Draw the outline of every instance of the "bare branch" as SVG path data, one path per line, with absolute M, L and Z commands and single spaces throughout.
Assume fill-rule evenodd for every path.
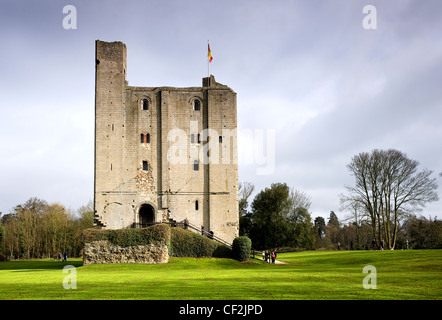
M 397 222 L 400 215 L 406 212 L 418 211 L 429 202 L 440 200 L 436 191 L 438 186 L 435 178 L 430 178 L 433 172 L 426 169 L 418 172 L 419 162 L 410 159 L 403 153 L 394 149 L 380 150 L 375 149 L 370 153 L 361 153 L 353 157 L 351 163 L 346 166 L 355 178 L 355 183 L 354 187 L 346 186 L 348 194 L 340 196 L 342 208 L 351 209 L 357 205 L 370 216 L 374 236 L 381 240 L 382 236 L 390 247 L 394 248 L 397 231 Z

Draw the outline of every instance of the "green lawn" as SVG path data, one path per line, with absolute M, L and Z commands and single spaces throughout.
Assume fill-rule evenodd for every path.
M 407 251 L 315 251 L 279 254 L 277 259 L 288 263 L 283 265 L 273 265 L 254 260 L 244 263 L 228 259 L 215 259 L 171 258 L 169 264 L 153 265 L 136 264 L 94 265 L 82 266 L 82 261 L 78 259 L 66 263 L 49 260 L 39 260 L 0 262 L 0 299 L 173 299 L 332 299 L 415 299 L 440 300 L 442 296 L 442 250 L 411 250 Z M 63 289 L 63 279 L 69 274 L 61 272 L 65 264 L 71 264 L 76 267 L 77 289 Z M 373 265 L 377 272 L 377 289 L 364 289 L 362 283 L 367 274 L 362 273 L 364 265 Z

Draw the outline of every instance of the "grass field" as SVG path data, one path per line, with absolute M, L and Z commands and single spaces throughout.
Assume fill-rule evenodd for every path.
M 227 259 L 215 259 L 171 258 L 168 264 L 156 265 L 132 264 L 104 265 L 92 265 L 82 266 L 82 259 L 72 260 L 66 263 L 49 260 L 36 260 L 0 262 L 0 299 L 163 299 L 247 299 L 374 299 L 413 299 L 442 300 L 442 250 L 409 250 L 405 251 L 316 251 L 279 254 L 277 259 L 288 263 L 275 265 L 268 264 L 255 260 L 245 263 Z M 376 269 L 377 289 L 364 289 L 362 283 L 367 274 L 361 273 L 365 265 L 373 265 Z M 66 264 L 75 265 L 77 289 L 63 289 L 64 277 L 74 275 L 61 272 Z

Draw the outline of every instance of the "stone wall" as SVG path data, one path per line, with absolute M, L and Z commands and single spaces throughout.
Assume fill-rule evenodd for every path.
M 106 263 L 104 264 L 117 263 L 144 263 L 148 264 L 167 263 L 169 258 L 168 247 L 164 244 L 156 244 L 140 245 L 124 247 L 114 244 L 107 240 L 100 240 L 87 243 L 86 242 L 83 253 L 83 265 L 94 264 L 99 264 Z
M 82 240 L 84 244 L 83 253 L 83 264 L 122 263 L 145 263 L 150 264 L 163 263 L 167 263 L 169 258 L 169 249 L 171 234 L 171 228 L 165 224 L 159 224 L 146 228 L 138 229 L 118 229 L 114 230 L 104 229 L 96 229 L 92 228 L 84 230 Z

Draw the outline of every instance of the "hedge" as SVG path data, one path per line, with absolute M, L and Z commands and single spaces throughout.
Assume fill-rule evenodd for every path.
M 197 258 L 204 257 L 231 257 L 231 249 L 206 237 L 191 231 L 179 228 L 171 228 L 171 238 L 169 250 L 170 256 L 177 257 L 193 257 Z
M 87 229 L 83 231 L 83 244 L 94 241 L 103 240 L 109 240 L 112 244 L 124 247 L 154 244 L 165 244 L 170 246 L 170 226 L 163 224 L 159 224 L 147 228 L 115 229 L 116 230 L 102 229 Z

